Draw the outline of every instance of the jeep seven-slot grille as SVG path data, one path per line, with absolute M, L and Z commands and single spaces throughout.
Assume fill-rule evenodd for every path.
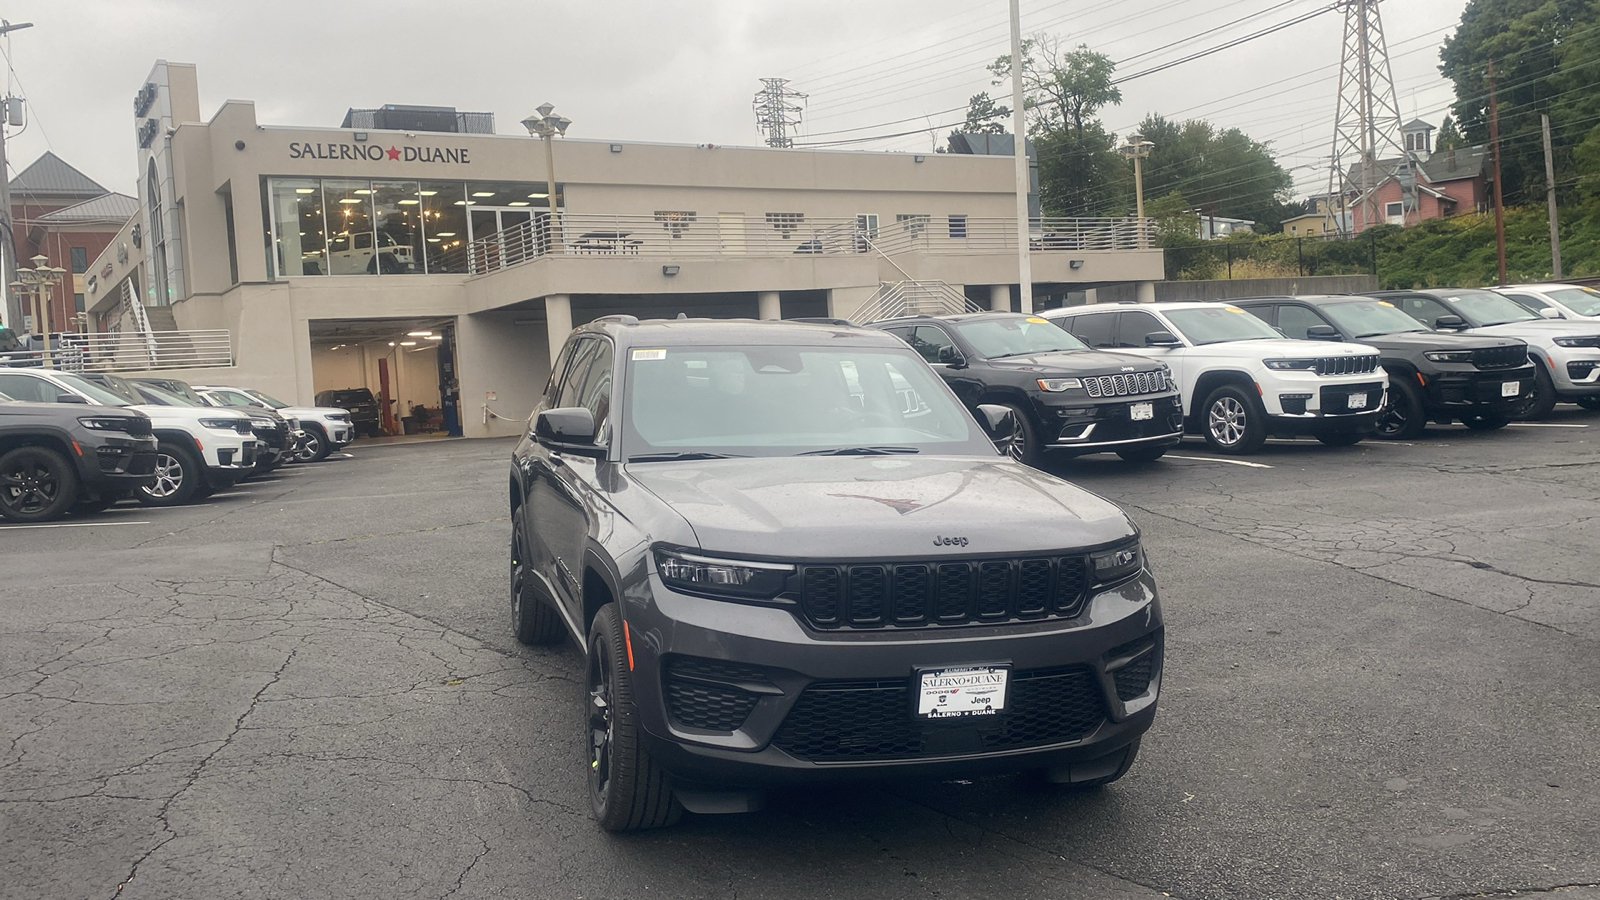
M 1370 373 L 1376 371 L 1379 363 L 1379 355 L 1352 355 L 1317 358 L 1314 370 L 1318 375 L 1329 376 Z
M 971 624 L 1032 618 L 1077 616 L 1086 596 L 1087 564 L 1082 556 L 1032 558 L 866 563 L 847 565 L 811 565 L 803 566 L 801 604 L 807 622 L 820 629 Z
M 1513 346 L 1480 348 L 1473 351 L 1473 364 L 1480 369 L 1493 369 L 1518 367 L 1528 363 L 1528 352 L 1526 346 L 1512 345 Z
M 1163 392 L 1171 389 L 1164 373 L 1156 371 L 1086 377 L 1081 379 L 1088 395 L 1095 398 L 1128 396 L 1142 394 Z

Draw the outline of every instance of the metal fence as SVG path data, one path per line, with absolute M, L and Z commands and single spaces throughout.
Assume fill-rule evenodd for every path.
M 30 350 L 0 354 L 0 366 L 25 367 L 44 366 L 70 372 L 98 372 L 143 371 L 234 366 L 231 334 L 226 330 L 175 331 L 62 334 L 50 350 Z
M 1195 245 L 1164 248 L 1166 277 L 1169 281 L 1274 278 L 1337 275 L 1379 275 L 1381 238 L 1375 231 L 1358 236 L 1295 237 L 1268 235 L 1201 242 Z

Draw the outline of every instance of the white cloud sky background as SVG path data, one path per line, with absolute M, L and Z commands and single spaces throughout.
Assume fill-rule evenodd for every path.
M 992 86 L 984 65 L 1008 49 L 1007 0 L 631 0 L 568 2 L 545 0 L 344 0 L 340 2 L 203 0 L 27 0 L 0 3 L 0 17 L 35 26 L 10 35 L 11 91 L 29 99 L 29 125 L 7 140 L 12 175 L 48 148 L 112 190 L 135 193 L 133 96 L 156 58 L 197 64 L 204 117 L 228 99 L 254 100 L 262 124 L 337 127 L 348 107 L 433 103 L 495 113 L 500 134 L 525 134 L 518 122 L 543 101 L 574 121 L 573 138 L 760 145 L 750 104 L 763 76 L 787 77 L 810 97 L 797 141 L 861 137 L 939 127 L 854 148 L 928 152 L 963 116 L 954 110 L 981 89 L 1009 103 L 1009 86 Z M 1201 117 L 1270 143 L 1305 194 L 1325 188 L 1342 28 L 1341 14 L 1330 13 L 1265 38 L 1125 84 L 1123 103 L 1100 114 L 1107 126 L 1125 134 L 1150 111 L 1178 119 Z M 1022 0 L 1023 31 L 1045 31 L 1123 60 L 1252 14 L 1261 16 L 1161 53 L 1128 62 L 1118 74 L 1132 73 L 1325 6 L 1329 0 Z M 1406 120 L 1416 114 L 1438 125 L 1453 97 L 1438 71 L 1438 47 L 1458 21 L 1467 0 L 1407 0 L 1382 5 L 1400 107 Z

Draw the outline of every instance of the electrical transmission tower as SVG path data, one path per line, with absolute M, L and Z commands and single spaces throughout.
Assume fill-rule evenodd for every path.
M 781 78 L 762 78 L 763 89 L 754 96 L 753 107 L 756 116 L 758 129 L 766 134 L 766 143 L 773 148 L 792 148 L 793 140 L 789 133 L 791 129 L 799 125 L 803 107 L 792 101 L 805 101 L 809 95 L 788 89 L 789 80 Z
M 1328 196 L 1331 215 L 1333 199 L 1337 195 L 1340 209 L 1351 213 L 1349 222 L 1339 215 L 1339 232 L 1355 229 L 1355 210 L 1360 210 L 1361 229 L 1384 221 L 1374 192 L 1391 173 L 1400 183 L 1403 215 L 1417 210 L 1416 169 L 1411 155 L 1400 145 L 1401 118 L 1377 0 L 1338 0 L 1337 5 L 1346 12 Z M 1346 160 L 1359 161 L 1359 173 L 1355 179 L 1347 179 Z M 1354 211 L 1347 203 L 1353 193 L 1355 202 Z

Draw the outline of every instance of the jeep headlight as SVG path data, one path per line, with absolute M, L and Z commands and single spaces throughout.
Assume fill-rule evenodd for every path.
M 1553 342 L 1557 345 L 1566 348 L 1600 348 L 1600 334 L 1591 336 L 1558 336 L 1553 338 Z
M 232 418 L 211 418 L 207 419 L 200 419 L 199 424 L 203 427 L 210 429 L 230 431 L 238 431 L 238 425 L 241 420 Z
M 86 428 L 97 430 L 128 432 L 136 419 L 120 417 L 83 417 L 78 419 L 79 423 Z
M 1435 363 L 1453 363 L 1468 364 L 1473 362 L 1474 351 L 1429 351 L 1424 354 L 1425 358 Z
M 1134 540 L 1101 552 L 1091 554 L 1090 563 L 1094 581 L 1098 584 L 1111 584 L 1125 579 L 1137 573 L 1143 566 L 1142 549 L 1138 540 Z
M 796 571 L 792 565 L 710 557 L 688 552 L 659 548 L 654 551 L 657 573 L 664 583 L 673 589 L 693 594 L 732 599 L 753 600 L 771 600 L 784 590 L 788 578 Z
M 1265 360 L 1266 367 L 1273 370 L 1288 370 L 1309 371 L 1314 369 L 1317 364 L 1317 359 L 1290 359 L 1273 359 Z
M 1082 381 L 1078 378 L 1041 378 L 1036 381 L 1040 389 L 1047 392 L 1061 392 L 1069 390 L 1082 388 Z

